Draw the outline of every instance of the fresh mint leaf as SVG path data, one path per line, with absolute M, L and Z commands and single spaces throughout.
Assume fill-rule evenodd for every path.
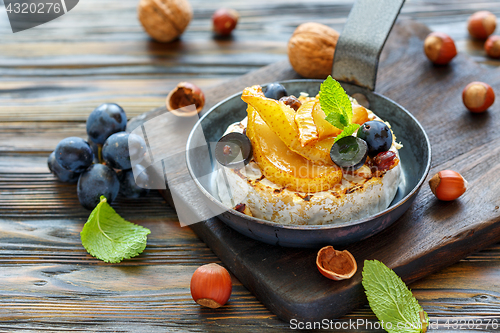
M 339 82 L 335 80 L 330 76 L 321 84 L 319 95 L 320 105 L 326 117 L 325 119 L 334 126 L 342 130 L 351 123 L 353 114 L 351 101 Z
M 340 120 L 344 126 L 348 126 L 350 123 L 350 119 L 345 108 L 342 108 L 342 114 L 340 116 Z M 352 108 L 351 111 L 352 113 Z
M 106 262 L 115 263 L 134 257 L 142 253 L 145 248 L 147 240 L 147 235 L 150 234 L 150 230 L 125 220 L 108 204 L 105 197 L 101 196 L 101 201 L 91 213 L 81 232 L 81 238 L 82 244 L 89 254 L 97 258 Z
M 340 139 L 347 136 L 350 136 L 359 129 L 360 125 L 358 124 L 352 123 L 354 124 L 350 124 L 344 128 L 344 130 L 335 138 L 334 143 L 338 141 Z
M 333 112 L 326 115 L 325 120 L 337 128 L 342 129 L 344 129 L 345 126 L 344 125 L 345 120 L 340 118 L 343 118 L 343 115 L 339 113 L 335 113 Z
M 405 284 L 397 274 L 382 263 L 376 260 L 365 260 L 362 275 L 362 283 L 371 308 L 387 332 L 392 333 L 425 333 L 428 325 L 429 319 L 427 315 Z

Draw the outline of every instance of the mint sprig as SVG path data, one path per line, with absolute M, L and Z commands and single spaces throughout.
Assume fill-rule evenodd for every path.
M 101 195 L 100 202 L 91 213 L 81 232 L 81 238 L 82 244 L 89 254 L 101 260 L 111 263 L 118 263 L 124 259 L 128 259 L 136 256 L 143 252 L 146 246 L 147 236 L 151 230 L 125 220 L 108 204 L 105 197 Z
M 349 136 L 350 136 L 359 129 L 360 125 L 356 124 L 349 124 L 348 126 L 344 127 L 343 131 L 335 138 L 334 142 L 335 142 L 344 137 Z
M 344 131 L 335 138 L 335 142 L 343 137 L 352 135 L 360 126 L 357 124 L 352 123 L 353 114 L 351 100 L 338 81 L 335 80 L 330 76 L 321 84 L 319 95 L 319 100 L 321 108 L 325 114 L 325 120 L 337 128 L 338 128 Z
M 362 283 L 371 308 L 387 332 L 392 333 L 425 333 L 429 322 L 428 314 L 422 308 L 409 289 L 397 274 L 382 263 L 376 260 L 366 260 L 364 263 Z

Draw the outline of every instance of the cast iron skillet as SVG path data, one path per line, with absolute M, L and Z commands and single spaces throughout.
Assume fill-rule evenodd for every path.
M 223 206 L 219 200 L 213 177 L 203 177 L 213 170 L 216 162 L 214 158 L 201 158 L 195 147 L 199 147 L 199 142 L 217 142 L 229 125 L 244 118 L 246 114 L 246 103 L 241 100 L 241 93 L 236 94 L 217 104 L 200 119 L 192 130 L 187 142 L 187 165 L 189 172 L 195 183 L 206 198 L 210 209 L 217 214 L 230 227 L 251 238 L 271 244 L 292 247 L 317 247 L 325 245 L 343 245 L 367 238 L 385 229 L 399 218 L 413 202 L 429 171 L 431 159 L 430 142 L 424 130 L 417 120 L 404 108 L 388 98 L 373 92 L 380 53 L 387 37 L 405 0 L 358 0 L 351 11 L 336 48 L 332 76 L 339 81 L 350 96 L 356 93 L 364 94 L 369 103 L 369 108 L 383 119 L 389 121 L 398 140 L 403 144 L 403 148 L 399 151 L 402 170 L 402 179 L 395 197 L 389 208 L 377 214 L 360 220 L 344 223 L 321 225 L 284 225 L 248 216 Z M 281 81 L 288 93 L 298 96 L 300 92 L 308 92 L 312 97 L 318 93 L 322 80 L 302 80 Z

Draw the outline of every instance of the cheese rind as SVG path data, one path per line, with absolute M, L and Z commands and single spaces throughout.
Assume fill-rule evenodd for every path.
M 220 166 L 216 176 L 216 185 L 220 200 L 227 208 L 232 208 L 238 204 L 244 203 L 254 217 L 282 224 L 303 225 L 316 225 L 341 223 L 358 220 L 379 213 L 388 207 L 396 195 L 401 177 L 401 163 L 379 176 L 366 179 L 362 177 L 344 174 L 341 182 L 332 189 L 322 192 L 310 193 L 294 192 L 273 183 L 264 177 L 256 162 L 253 160 L 242 169 L 231 169 Z M 228 127 L 226 134 L 230 132 L 242 132 L 246 126 L 246 118 L 241 122 L 235 123 Z M 391 148 L 399 158 L 397 150 L 397 144 L 394 142 Z M 380 119 L 373 114 L 369 111 L 371 119 Z

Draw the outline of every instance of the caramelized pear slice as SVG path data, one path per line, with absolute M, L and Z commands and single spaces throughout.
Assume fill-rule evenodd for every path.
M 319 135 L 319 141 L 328 137 L 335 137 L 341 133 L 342 131 L 325 120 L 325 114 L 320 106 L 319 100 L 316 100 L 312 111 L 312 115 Z M 353 115 L 352 122 L 361 125 L 368 121 L 369 121 L 367 109 L 362 106 L 357 104 L 352 104 L 353 111 Z
M 319 138 L 320 140 L 324 139 L 328 137 L 335 137 L 341 133 L 342 131 L 325 120 L 325 114 L 320 106 L 319 100 L 316 101 L 313 107 L 312 115 L 316 126 L 318 130 Z
M 352 104 L 353 114 L 352 122 L 357 124 L 362 125 L 366 122 L 369 121 L 367 109 L 362 106 L 357 104 Z
M 242 99 L 256 110 L 260 116 L 274 133 L 277 135 L 290 150 L 312 161 L 316 164 L 329 165 L 333 165 L 329 153 L 331 146 L 324 150 L 324 145 L 318 145 L 319 141 L 315 144 L 308 145 L 303 147 L 300 141 L 299 135 L 299 131 L 295 122 L 295 111 L 283 103 L 275 100 L 266 98 L 262 92 L 261 87 L 257 85 L 245 89 L 242 95 Z
M 318 131 L 313 118 L 312 113 L 315 102 L 314 100 L 302 104 L 296 112 L 294 119 L 298 129 L 299 133 L 299 140 L 302 147 L 315 142 L 318 141 L 319 137 Z
M 302 156 L 291 151 L 274 131 L 265 122 L 250 104 L 247 109 L 248 113 L 248 123 L 246 133 L 252 144 L 253 156 L 260 169 L 265 177 L 272 182 L 289 190 L 307 193 L 314 193 L 331 189 L 342 180 L 342 172 L 338 167 L 334 166 L 317 165 Z

